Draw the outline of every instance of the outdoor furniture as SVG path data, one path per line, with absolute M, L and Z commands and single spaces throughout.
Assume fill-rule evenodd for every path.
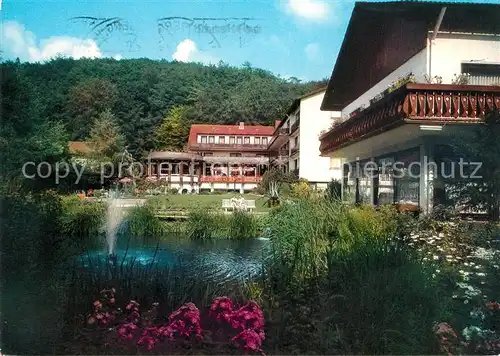
M 243 198 L 239 199 L 237 198 L 234 198 L 230 199 L 222 199 L 222 207 L 226 212 L 230 210 L 234 211 L 239 210 L 248 211 L 252 211 L 256 208 L 255 201 L 256 200 L 247 200 Z

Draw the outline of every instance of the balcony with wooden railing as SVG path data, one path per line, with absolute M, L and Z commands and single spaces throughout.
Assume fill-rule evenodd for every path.
M 198 143 L 189 145 L 189 150 L 194 151 L 236 151 L 234 152 L 243 151 L 267 151 L 267 142 L 264 144 L 233 144 L 211 143 Z
M 320 150 L 323 155 L 364 139 L 381 133 L 406 123 L 415 123 L 428 125 L 437 124 L 468 124 L 481 122 L 485 115 L 495 110 L 500 110 L 500 86 L 449 85 L 443 84 L 407 84 L 392 92 L 345 121 L 337 125 L 320 137 Z
M 201 183 L 205 182 L 210 183 L 258 183 L 262 180 L 262 176 L 203 176 L 199 178 L 199 182 Z

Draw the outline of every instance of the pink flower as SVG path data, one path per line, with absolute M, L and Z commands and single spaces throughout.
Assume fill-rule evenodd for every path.
M 227 297 L 218 297 L 212 302 L 209 313 L 209 317 L 214 317 L 218 323 L 224 322 L 226 323 L 230 323 L 233 310 L 233 304 L 231 299 Z
M 134 334 L 137 329 L 137 325 L 136 325 L 132 323 L 126 323 L 128 324 L 123 324 L 118 331 L 118 333 L 121 339 L 126 340 L 132 340 L 134 336 Z
M 250 302 L 233 313 L 231 317 L 231 324 L 233 328 L 239 330 L 243 331 L 247 329 L 255 330 L 258 333 L 263 333 L 264 323 L 264 319 L 262 311 L 256 302 Z
M 101 308 L 102 308 L 102 303 L 98 300 L 94 302 L 93 305 L 96 310 L 97 310 Z
M 260 334 L 253 330 L 244 330 L 232 338 L 232 340 L 236 345 L 237 347 L 242 348 L 248 351 L 261 351 L 261 349 L 263 338 Z
M 196 337 L 201 338 L 200 312 L 198 308 L 192 303 L 188 303 L 172 313 L 169 317 L 169 324 L 160 331 L 162 335 L 172 340 L 178 337 L 189 337 L 194 334 Z

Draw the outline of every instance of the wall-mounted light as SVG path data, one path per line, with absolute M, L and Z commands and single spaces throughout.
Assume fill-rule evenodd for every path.
M 425 131 L 442 131 L 443 127 L 444 126 L 438 125 L 420 125 L 420 130 Z

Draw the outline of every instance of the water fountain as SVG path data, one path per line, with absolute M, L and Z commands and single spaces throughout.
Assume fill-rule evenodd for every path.
M 119 195 L 117 190 L 110 192 L 110 196 L 108 201 L 107 216 L 106 222 L 107 226 L 106 231 L 106 238 L 108 250 L 108 255 L 111 262 L 116 261 L 116 256 L 115 252 L 117 236 L 117 230 L 123 214 L 122 213 L 121 199 L 119 199 Z

